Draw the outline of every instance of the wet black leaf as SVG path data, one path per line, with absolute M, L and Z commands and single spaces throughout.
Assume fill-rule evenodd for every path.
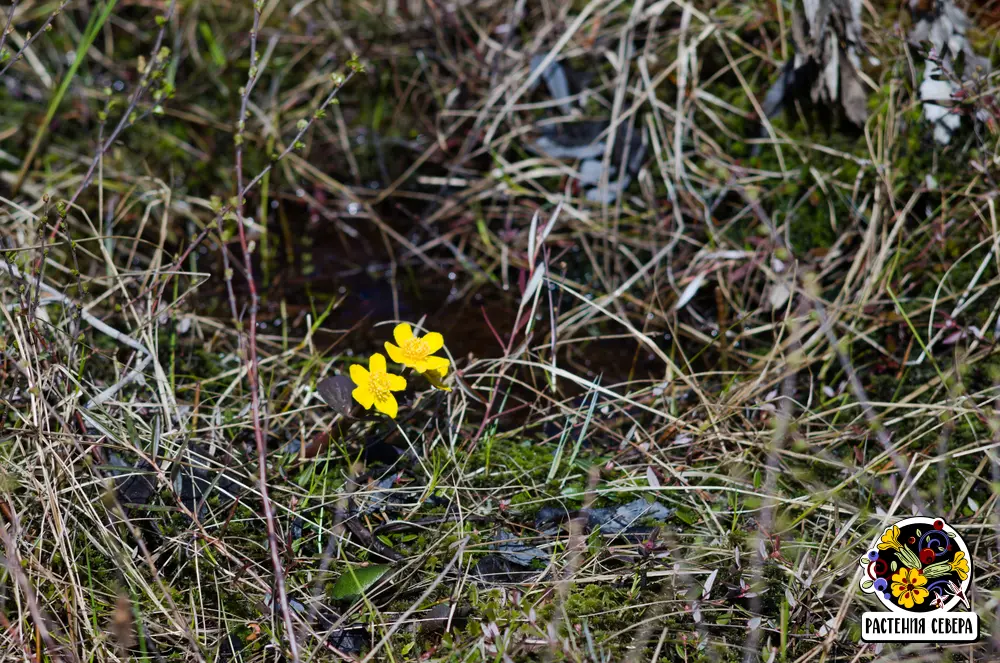
M 290 535 L 291 535 L 291 540 L 294 541 L 303 538 L 305 521 L 300 516 L 296 516 L 292 523 Z
M 539 572 L 528 566 L 513 562 L 497 554 L 488 554 L 477 562 L 471 571 L 472 575 L 486 582 L 494 584 L 520 584 L 527 583 L 538 577 Z
M 673 516 L 674 510 L 669 508 L 658 502 L 649 502 L 640 498 L 621 506 L 590 509 L 587 514 L 588 520 L 588 527 L 592 529 L 599 527 L 603 534 L 617 534 L 631 532 L 636 529 L 642 520 L 665 521 Z
M 349 623 L 337 628 L 333 628 L 340 618 L 339 614 L 324 604 L 317 604 L 311 612 L 302 602 L 290 598 L 288 602 L 290 609 L 303 619 L 312 618 L 311 624 L 317 634 L 324 637 L 325 644 L 330 648 L 346 654 L 358 654 L 366 648 L 371 646 L 372 638 L 366 626 L 360 623 Z M 277 617 L 281 617 L 280 605 L 276 603 L 272 606 L 273 598 L 269 593 L 264 602 L 268 609 L 273 609 Z
M 550 559 L 550 554 L 534 546 L 530 545 L 506 530 L 500 530 L 496 538 L 498 542 L 491 546 L 500 556 L 509 561 L 520 565 L 529 566 L 533 560 L 541 560 L 546 562 Z
M 468 617 L 471 613 L 471 607 L 464 605 L 455 606 L 454 611 L 452 603 L 443 603 L 435 606 L 428 611 L 420 621 L 419 631 L 424 634 L 446 631 L 450 619 L 452 628 L 462 628 L 468 620 Z
M 398 509 L 401 503 L 405 503 L 405 499 L 398 491 L 394 491 L 393 487 L 402 475 L 402 472 L 392 472 L 375 481 L 371 481 L 361 486 L 356 499 L 358 513 L 366 515 L 377 512 L 383 512 L 394 508 Z
M 355 386 L 350 377 L 342 375 L 335 375 L 322 380 L 317 386 L 318 393 L 326 403 L 338 413 L 345 417 L 349 416 L 354 404 L 352 393 Z
M 128 506 L 140 506 L 148 504 L 156 491 L 156 485 L 152 466 L 144 460 L 140 460 L 130 474 L 117 480 L 118 487 L 117 492 L 119 501 Z M 112 463 L 117 464 L 115 461 L 117 457 L 112 457 Z
M 567 115 L 571 113 L 571 106 L 569 102 L 570 92 L 569 81 L 566 72 L 560 63 L 552 60 L 541 74 L 541 78 L 545 81 L 550 96 L 560 104 L 560 109 Z M 545 59 L 546 55 L 536 55 L 531 62 L 532 71 L 538 69 Z
M 640 498 L 622 505 L 607 507 L 592 508 L 583 512 L 571 512 L 560 506 L 546 506 L 539 510 L 535 520 L 535 527 L 540 530 L 563 523 L 573 517 L 586 516 L 586 530 L 600 529 L 601 533 L 608 535 L 616 535 L 620 534 L 641 537 L 653 531 L 654 527 L 642 525 L 641 521 L 652 521 L 663 522 L 675 516 L 675 510 L 667 507 L 658 501 L 650 502 Z
M 370 637 L 366 629 L 361 624 L 353 624 L 343 628 L 339 628 L 335 630 L 327 636 L 325 641 L 327 645 L 345 654 L 358 654 L 365 648 L 370 645 Z
M 572 513 L 561 505 L 552 506 L 548 505 L 541 508 L 536 515 L 535 524 L 538 529 L 543 529 L 548 526 L 553 525 L 557 525 L 570 519 Z
M 191 449 L 186 461 L 179 469 L 174 479 L 174 489 L 182 502 L 192 512 L 197 509 L 199 519 L 207 515 L 207 501 L 209 496 L 214 493 L 219 495 L 222 500 L 227 502 L 235 499 L 241 492 L 240 486 L 226 471 L 214 466 L 202 449 Z
M 241 638 L 234 634 L 230 633 L 223 636 L 219 646 L 218 653 L 216 660 L 219 663 L 227 663 L 234 660 L 243 660 L 238 655 L 243 649 L 245 645 Z

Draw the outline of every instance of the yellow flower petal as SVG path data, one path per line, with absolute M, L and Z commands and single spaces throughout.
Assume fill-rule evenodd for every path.
M 369 370 L 373 373 L 385 373 L 387 366 L 385 356 L 379 353 L 374 353 L 369 360 Z
M 917 588 L 913 589 L 911 593 L 914 601 L 917 605 L 923 603 L 924 599 L 929 595 L 929 591 L 921 586 Z
M 428 354 L 436 352 L 442 348 L 444 344 L 444 340 L 442 334 L 435 332 L 431 332 L 420 338 L 427 344 L 428 350 Z
M 401 348 L 385 341 L 384 345 L 387 353 L 393 362 L 405 365 L 407 364 L 405 356 Z
M 445 391 L 451 391 L 451 388 L 445 385 L 443 381 L 444 377 L 444 374 L 433 370 L 429 370 L 423 373 L 423 374 L 433 387 Z M 865 560 L 866 564 L 865 563 L 866 568 L 868 561 L 866 556 Z
M 353 382 L 360 387 L 361 386 L 367 386 L 370 378 L 368 370 L 358 364 L 354 364 L 350 366 L 350 376 Z
M 400 323 L 393 329 L 393 335 L 398 345 L 402 346 L 406 341 L 413 337 L 412 329 L 408 323 Z
M 371 408 L 374 402 L 374 397 L 367 386 L 360 386 L 352 391 L 352 395 L 356 401 L 362 405 L 366 410 Z
M 379 411 L 394 419 L 396 417 L 398 410 L 398 405 L 395 397 L 389 394 L 386 398 L 380 401 L 375 401 L 375 408 Z
M 429 356 L 413 365 L 414 369 L 421 373 L 425 373 L 428 371 L 433 371 L 439 373 L 442 377 L 447 374 L 447 371 L 450 364 L 449 360 L 446 358 L 433 356 Z
M 389 387 L 390 391 L 401 391 L 406 389 L 407 383 L 405 378 L 399 375 L 387 374 Z
M 910 583 L 916 586 L 922 586 L 926 584 L 927 580 L 925 576 L 917 569 L 912 569 L 910 575 Z

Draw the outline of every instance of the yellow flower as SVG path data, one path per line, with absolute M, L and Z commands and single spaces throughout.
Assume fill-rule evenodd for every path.
M 952 570 L 957 572 L 961 580 L 965 580 L 968 576 L 969 572 L 969 566 L 968 562 L 963 551 L 957 551 L 954 558 L 950 563 L 950 566 Z
M 912 609 L 915 604 L 921 604 L 930 593 L 924 586 L 928 581 L 919 569 L 903 567 L 897 573 L 892 576 L 892 594 L 897 598 L 897 602 L 905 608 Z
M 382 354 L 376 353 L 370 357 L 368 370 L 357 364 L 350 366 L 350 375 L 352 380 L 357 386 L 352 393 L 353 397 L 366 409 L 370 409 L 374 403 L 377 410 L 394 419 L 399 408 L 391 391 L 403 391 L 406 387 L 406 381 L 402 376 L 386 373 L 386 359 Z
M 894 549 L 899 551 L 900 545 L 898 539 L 900 532 L 899 527 L 894 525 L 886 530 L 880 538 L 880 542 L 877 547 L 881 550 Z
M 425 377 L 432 386 L 441 390 L 450 392 L 451 388 L 444 384 L 443 380 L 444 378 L 444 371 L 429 370 L 424 373 Z
M 444 344 L 443 336 L 435 332 L 429 333 L 419 338 L 415 336 L 409 324 L 401 323 L 394 328 L 393 336 L 399 346 L 386 342 L 385 347 L 389 356 L 393 361 L 411 368 L 422 374 L 428 371 L 433 371 L 438 374 L 438 379 L 443 379 L 449 366 L 449 359 L 430 355 L 441 349 Z

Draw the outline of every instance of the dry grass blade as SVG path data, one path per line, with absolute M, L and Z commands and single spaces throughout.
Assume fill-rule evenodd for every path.
M 995 201 L 1000 144 L 995 9 L 940 0 L 886 9 L 849 0 L 783 3 L 646 0 L 415 2 L 86 3 L 13 0 L 0 10 L 0 646 L 11 661 L 680 661 L 700 663 L 990 659 L 1000 631 L 995 595 L 1000 555 L 1000 414 L 1000 234 Z M 973 573 L 968 593 L 984 634 L 979 642 L 871 644 L 858 640 L 860 615 L 883 605 L 861 589 L 861 558 L 887 525 L 917 512 L 945 519 L 967 542 Z

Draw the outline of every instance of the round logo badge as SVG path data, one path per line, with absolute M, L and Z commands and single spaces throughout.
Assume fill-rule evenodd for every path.
M 902 613 L 927 613 L 937 611 L 947 612 L 956 608 L 970 609 L 968 594 L 972 573 L 971 559 L 965 543 L 955 530 L 941 519 L 922 517 L 910 517 L 889 526 L 875 539 L 859 562 L 865 572 L 860 584 L 864 593 L 874 593 L 885 607 L 892 611 Z

